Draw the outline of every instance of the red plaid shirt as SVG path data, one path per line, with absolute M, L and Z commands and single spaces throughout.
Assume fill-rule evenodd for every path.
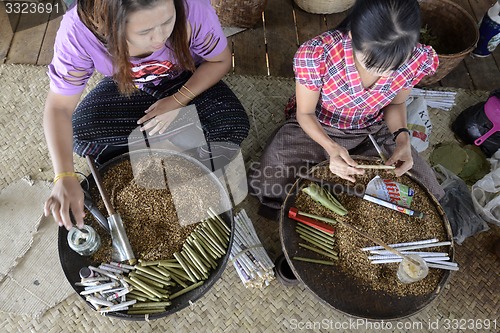
M 354 62 L 351 40 L 348 35 L 337 31 L 328 31 L 300 45 L 294 57 L 294 68 L 296 81 L 314 91 L 321 91 L 320 99 L 316 111 L 316 115 L 321 123 L 340 129 L 356 129 L 365 128 L 382 120 L 383 116 L 382 108 L 389 104 L 402 89 L 409 89 L 418 83 L 423 77 L 435 73 L 439 62 L 436 52 L 429 46 L 417 44 L 409 60 L 389 76 L 380 78 L 373 86 L 367 89 L 364 88 Z

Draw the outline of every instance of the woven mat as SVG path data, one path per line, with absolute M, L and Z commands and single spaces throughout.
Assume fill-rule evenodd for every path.
M 0 314 L 0 332 L 98 332 L 149 331 L 204 332 L 286 332 L 302 329 L 313 331 L 348 331 L 371 332 L 378 331 L 372 322 L 358 321 L 339 312 L 318 300 L 302 286 L 287 288 L 275 281 L 268 287 L 262 290 L 244 289 L 233 267 L 228 266 L 221 277 L 210 291 L 190 307 L 182 310 L 168 317 L 149 322 L 132 322 L 101 316 L 92 311 L 78 295 L 74 294 L 36 320 L 27 316 Z M 3 93 L 0 97 L 0 123 L 5 130 L 0 131 L 0 163 L 2 174 L 0 189 L 27 174 L 38 180 L 49 180 L 52 174 L 41 127 L 43 100 L 46 94 L 48 81 L 45 75 L 45 68 L 20 65 L 1 65 L 0 72 L 4 82 Z M 461 269 L 452 275 L 450 282 L 435 301 L 419 313 L 407 318 L 391 322 L 393 332 L 433 332 L 442 331 L 447 319 L 497 319 L 500 295 L 496 292 L 500 281 L 498 274 L 500 262 L 492 252 L 492 243 L 500 237 L 500 228 L 492 226 L 491 230 L 468 239 L 456 249 L 456 256 Z M 228 76 L 226 81 L 240 99 L 249 113 L 252 128 L 250 136 L 243 147 L 245 161 L 256 159 L 272 130 L 281 122 L 283 105 L 293 90 L 293 80 L 267 77 Z M 431 110 L 433 125 L 433 144 L 439 141 L 453 140 L 452 134 L 446 131 L 453 116 L 467 106 L 472 105 L 485 98 L 486 93 L 458 90 L 457 105 L 451 112 Z M 255 225 L 262 242 L 273 260 L 280 252 L 278 224 L 256 215 L 258 204 L 254 198 L 248 198 L 239 206 L 246 209 Z M 86 170 L 84 160 L 76 159 L 78 170 Z M 482 330 L 473 328 L 467 331 L 485 332 Z

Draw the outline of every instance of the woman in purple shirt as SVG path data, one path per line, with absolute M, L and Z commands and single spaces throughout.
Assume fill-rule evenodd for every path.
M 83 192 L 74 172 L 73 151 L 81 156 L 91 155 L 98 164 L 126 151 L 130 133 L 139 126 L 151 135 L 161 136 L 178 113 L 177 109 L 190 104 L 196 105 L 201 126 L 208 146 L 199 148 L 198 154 L 202 157 L 210 146 L 210 154 L 230 159 L 248 133 L 249 123 L 244 109 L 235 95 L 221 80 L 231 67 L 231 53 L 216 14 L 208 0 L 78 0 L 76 5 L 68 10 L 62 21 L 56 37 L 53 60 L 49 66 L 50 90 L 45 103 L 44 120 L 44 131 L 55 173 L 54 185 L 51 195 L 45 204 L 45 215 L 52 214 L 59 225 L 69 229 L 72 225 L 69 215 L 70 208 L 79 227 L 83 225 Z M 104 79 L 78 103 L 88 80 L 95 70 L 104 75 Z

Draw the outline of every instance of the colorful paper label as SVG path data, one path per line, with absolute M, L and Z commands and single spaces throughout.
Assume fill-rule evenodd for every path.
M 384 179 L 379 176 L 375 176 L 367 185 L 366 194 L 376 197 L 383 200 L 388 201 L 403 207 L 410 208 L 411 202 L 413 198 L 414 194 L 414 190 L 406 185 L 399 183 L 389 179 Z

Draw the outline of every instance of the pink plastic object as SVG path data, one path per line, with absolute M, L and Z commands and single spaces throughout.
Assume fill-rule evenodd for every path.
M 480 145 L 492 135 L 496 132 L 500 130 L 500 98 L 496 96 L 489 98 L 484 107 L 485 113 L 489 120 L 492 122 L 493 126 L 490 130 L 474 141 L 475 145 L 478 146 Z

